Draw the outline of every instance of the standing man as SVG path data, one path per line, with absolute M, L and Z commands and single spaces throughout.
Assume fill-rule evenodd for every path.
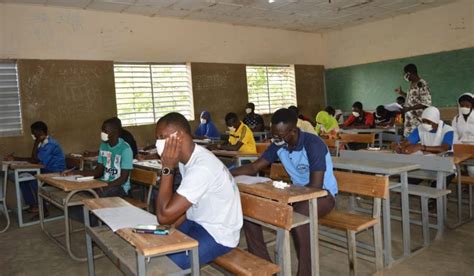
M 411 132 L 418 127 L 421 123 L 421 116 L 424 109 L 432 105 L 432 101 L 431 96 L 431 92 L 426 81 L 420 78 L 418 74 L 416 65 L 412 64 L 409 64 L 404 67 L 404 79 L 411 84 L 408 92 L 404 92 L 401 87 L 401 86 L 394 91 L 401 96 L 404 96 L 406 99 L 406 103 L 402 111 L 405 115 L 404 128 L 404 136 L 408 137 Z
M 262 116 L 260 115 L 255 113 L 255 105 L 252 103 L 247 103 L 245 111 L 246 111 L 246 115 L 243 120 L 243 123 L 249 127 L 253 132 L 259 132 L 264 131 L 264 121 Z

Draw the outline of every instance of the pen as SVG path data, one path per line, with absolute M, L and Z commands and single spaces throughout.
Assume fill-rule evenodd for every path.
M 70 169 L 66 170 L 61 173 L 61 175 L 64 175 L 75 170 L 76 168 L 77 167 L 73 167 Z

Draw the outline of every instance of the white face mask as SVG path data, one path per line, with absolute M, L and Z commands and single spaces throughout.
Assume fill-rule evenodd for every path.
M 354 112 L 353 110 L 352 115 L 355 117 L 359 117 L 360 115 L 360 113 L 358 112 Z
M 431 124 L 423 123 L 422 122 L 422 126 L 425 131 L 430 132 L 434 129 L 433 128 Z
M 228 129 L 229 131 L 234 132 L 236 131 L 236 128 L 232 126 L 229 126 Z
M 101 139 L 103 142 L 107 142 L 109 139 L 109 137 L 107 133 L 103 132 L 101 132 Z
M 157 152 L 161 157 L 164 151 L 165 145 L 167 139 L 157 139 L 155 144 L 157 151 Z M 176 137 L 177 135 L 177 131 L 170 135 L 170 137 Z
M 34 142 L 36 139 L 36 138 L 32 133 L 31 136 Z
M 247 114 L 250 114 L 252 111 L 252 109 L 250 108 L 246 108 L 245 110 Z
M 206 124 L 207 122 L 207 120 L 202 118 L 200 120 L 201 124 Z
M 286 143 L 284 139 L 280 139 L 282 140 L 278 139 L 278 140 L 274 138 L 271 138 L 271 142 L 275 144 L 277 146 L 282 146 L 286 145 Z
M 410 74 L 411 73 L 406 73 L 403 78 L 404 78 L 405 81 L 410 82 L 409 78 Z
M 464 115 L 468 115 L 471 111 L 471 108 L 461 107 L 459 109 L 460 114 Z

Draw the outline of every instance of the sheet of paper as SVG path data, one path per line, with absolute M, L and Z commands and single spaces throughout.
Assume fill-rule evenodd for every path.
M 251 176 L 243 175 L 239 175 L 241 176 L 236 176 L 235 179 L 236 183 L 250 185 L 265 182 L 272 181 L 271 179 L 266 177 Z
M 139 165 L 156 169 L 160 169 L 162 168 L 161 163 L 161 161 L 157 160 L 147 160 L 141 161 L 135 160 L 134 159 L 133 164 Z
M 98 217 L 106 224 L 115 232 L 120 229 L 127 228 L 132 228 L 140 224 L 151 225 L 156 225 L 158 224 L 156 216 L 146 211 L 133 206 L 124 206 L 126 207 L 108 208 L 104 208 L 91 211 Z
M 87 177 L 85 177 L 81 175 L 73 175 L 69 176 L 57 176 L 51 177 L 56 180 L 61 180 L 73 182 L 84 182 L 91 181 L 95 178 Z
M 395 102 L 395 103 L 388 104 L 384 106 L 386 110 L 391 111 L 400 111 L 403 107 L 399 104 Z

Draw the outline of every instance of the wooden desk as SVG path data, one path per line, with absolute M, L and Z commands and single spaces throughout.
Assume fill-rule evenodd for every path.
M 100 227 L 91 227 L 89 221 L 89 212 L 96 209 L 105 208 L 113 208 L 127 206 L 131 206 L 127 201 L 117 197 L 110 198 L 90 199 L 84 199 L 84 220 L 86 229 L 86 233 L 88 268 L 89 275 L 95 275 L 93 259 L 92 238 L 96 243 L 113 262 L 117 267 L 127 275 L 146 275 L 147 271 L 151 275 L 158 275 L 176 273 L 187 273 L 191 272 L 192 275 L 199 275 L 199 267 L 198 242 L 175 229 L 170 235 L 163 236 L 147 234 L 139 234 L 133 233 L 131 229 L 120 229 L 114 234 L 111 230 L 104 226 Z M 163 255 L 191 250 L 190 258 L 191 264 L 191 269 L 183 271 L 173 262 Z M 145 263 L 145 258 L 150 258 L 157 257 L 148 263 Z M 136 252 L 133 255 L 129 252 L 133 249 Z M 136 254 L 136 259 L 132 257 Z
M 215 150 L 214 150 L 211 152 L 214 153 L 219 159 L 219 157 L 226 158 L 230 158 L 234 159 L 236 167 L 237 166 L 238 167 L 242 166 L 242 161 L 248 161 L 252 162 L 258 159 L 259 158 L 259 154 L 242 153 L 238 151 Z
M 278 189 L 272 186 L 271 182 L 250 185 L 238 184 L 240 193 L 245 193 L 276 201 L 287 204 L 296 202 L 309 201 L 310 210 L 309 222 L 308 218 L 298 213 L 294 213 L 293 228 L 307 223 L 310 224 L 311 262 L 312 266 L 312 275 L 319 275 L 319 258 L 318 223 L 317 198 L 323 197 L 327 195 L 327 191 L 309 187 L 293 185 L 284 189 Z M 289 234 L 288 230 L 281 228 L 277 230 L 277 263 L 281 266 L 281 275 L 292 275 L 291 270 L 291 264 L 290 247 Z M 253 222 L 265 225 L 264 223 L 260 223 L 252 220 Z
M 39 221 L 24 222 L 23 219 L 22 200 L 22 196 L 20 186 L 20 182 L 23 182 L 37 179 L 33 176 L 23 177 L 20 178 L 20 173 L 26 172 L 27 173 L 31 173 L 32 175 L 36 175 L 40 174 L 40 171 L 44 166 L 40 164 L 34 164 L 26 162 L 20 161 L 2 161 L 2 169 L 5 173 L 4 178 L 4 185 L 7 185 L 8 181 L 8 172 L 13 171 L 14 175 L 14 179 L 16 195 L 17 213 L 19 227 L 23 227 L 33 225 L 39 223 Z
M 161 160 L 157 159 L 149 159 L 151 160 L 135 161 L 133 163 L 133 167 L 142 169 L 147 170 L 153 171 L 160 172 L 162 167 L 161 162 Z
M 77 255 L 72 252 L 71 245 L 71 236 L 69 216 L 69 207 L 82 205 L 82 200 L 88 198 L 93 197 L 98 198 L 97 193 L 92 189 L 95 189 L 107 186 L 107 183 L 101 181 L 95 180 L 84 182 L 76 182 L 54 179 L 55 176 L 59 176 L 59 174 L 40 174 L 36 176 L 39 181 L 38 193 L 39 213 L 40 223 L 42 231 L 50 238 L 61 248 L 67 252 L 71 258 L 77 261 L 85 261 L 86 257 L 77 257 Z M 60 209 L 64 212 L 64 217 L 65 229 L 64 233 L 56 234 L 51 233 L 45 228 L 44 217 L 44 209 L 43 200 L 46 200 Z M 58 237 L 65 235 L 65 244 L 61 243 Z
M 397 127 L 389 127 L 385 128 L 379 128 L 359 129 L 355 129 L 357 128 L 351 129 L 340 129 L 340 133 L 353 133 L 357 134 L 368 133 L 375 133 L 378 139 L 378 146 L 381 147 L 383 143 L 383 137 L 382 133 L 386 132 L 393 133 L 397 134 Z

